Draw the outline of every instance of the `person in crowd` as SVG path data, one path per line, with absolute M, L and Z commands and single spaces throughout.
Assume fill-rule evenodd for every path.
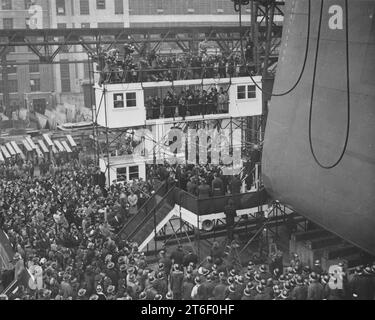
M 351 299 L 355 300 L 374 299 L 375 285 L 375 265 L 366 265 L 356 269 L 354 276 L 347 275 L 342 266 L 342 274 L 328 274 L 319 261 L 313 268 L 303 264 L 297 256 L 293 255 L 288 263 L 274 265 L 273 260 L 256 262 L 242 261 L 242 268 L 237 265 L 225 243 L 215 242 L 207 255 L 197 255 L 192 247 L 185 252 L 182 246 L 161 249 L 156 265 L 146 258 L 143 252 L 139 252 L 137 243 L 123 240 L 117 233 L 129 218 L 125 212 L 134 202 L 128 201 L 143 190 L 149 197 L 155 191 L 155 187 L 166 181 L 172 172 L 177 179 L 186 175 L 186 188 L 190 191 L 202 195 L 195 179 L 206 179 L 202 183 L 221 188 L 221 184 L 214 180 L 221 176 L 219 168 L 189 165 L 174 167 L 166 165 L 153 168 L 147 181 L 140 179 L 131 183 L 115 184 L 102 188 L 93 183 L 97 168 L 89 164 L 83 164 L 76 161 L 55 163 L 55 171 L 47 170 L 41 175 L 29 176 L 30 166 L 26 166 L 12 163 L 0 164 L 0 216 L 1 228 L 6 234 L 15 253 L 11 265 L 1 271 L 1 287 L 6 288 L 15 278 L 22 282 L 15 293 L 9 292 L 1 299 L 44 300 L 151 300 L 159 299 L 206 300 L 324 300 Z M 229 201 L 226 210 L 228 222 L 235 213 L 233 201 Z M 342 287 L 333 288 L 330 284 L 340 281 L 344 282 Z M 232 194 L 238 191 L 230 181 L 228 186 Z M 34 277 L 24 278 L 26 267 Z

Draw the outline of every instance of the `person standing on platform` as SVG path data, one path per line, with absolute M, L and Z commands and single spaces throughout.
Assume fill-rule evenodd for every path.
M 236 210 L 234 206 L 234 203 L 232 199 L 230 199 L 227 206 L 225 206 L 224 210 L 225 218 L 226 216 L 227 234 L 228 239 L 231 243 L 233 241 L 234 225 L 236 214 L 237 216 Z
M 216 172 L 214 175 L 214 178 L 212 182 L 212 194 L 215 198 L 215 196 L 220 196 L 224 195 L 224 185 L 223 181 Z
M 131 189 L 130 195 L 128 197 L 128 201 L 130 206 L 129 210 L 129 214 L 132 216 L 136 214 L 138 210 L 138 205 L 137 207 L 138 201 L 138 197 Z

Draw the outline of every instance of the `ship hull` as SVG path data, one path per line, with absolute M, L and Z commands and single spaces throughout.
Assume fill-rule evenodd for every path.
M 372 254 L 375 254 L 375 109 L 375 1 L 348 0 L 348 20 L 346 20 L 345 0 L 324 1 L 314 92 L 311 117 L 310 112 L 313 83 L 314 65 L 316 54 L 321 1 L 312 0 L 311 34 L 306 69 L 297 88 L 286 96 L 272 98 L 269 110 L 263 152 L 263 179 L 266 187 L 271 196 L 289 206 L 312 221 Z M 303 64 L 307 34 L 308 0 L 292 0 L 286 2 L 286 7 L 283 39 L 274 89 L 274 93 L 286 91 L 294 84 L 299 75 Z M 348 111 L 346 52 L 346 43 L 349 51 L 350 117 L 349 135 L 345 149 L 345 142 L 347 133 Z M 340 26 L 340 8 L 342 8 L 342 30 Z M 349 41 L 346 40 L 346 28 L 348 24 Z M 337 166 L 328 169 L 322 167 L 328 167 L 338 162 Z M 337 161 L 344 150 L 342 161 Z M 316 155 L 314 160 L 312 149 Z

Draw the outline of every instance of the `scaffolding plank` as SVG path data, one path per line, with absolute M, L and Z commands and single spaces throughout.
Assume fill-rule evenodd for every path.
M 11 155 L 11 156 L 15 156 L 17 154 L 15 150 L 13 148 L 11 144 L 12 143 L 6 143 L 5 145 Z
M 49 151 L 45 144 L 44 144 L 43 140 L 38 140 L 39 145 L 41 149 L 44 153 L 49 153 Z
M 56 146 L 60 152 L 65 152 L 65 150 L 61 143 L 59 142 L 61 141 L 55 140 L 54 142 Z
M 61 141 L 62 144 L 65 149 L 68 153 L 72 153 L 72 151 L 69 146 L 67 142 L 65 141 Z
M 68 142 L 69 142 L 72 147 L 77 147 L 77 145 L 72 136 L 71 135 L 67 135 Z
M 43 138 L 44 138 L 48 146 L 49 147 L 53 147 L 54 144 L 53 143 L 51 139 L 48 134 L 43 134 Z
M 29 143 L 28 144 L 27 140 L 22 140 L 22 142 L 28 152 L 32 152 L 33 150 Z
M 1 144 L 0 148 L 2 152 L 7 159 L 10 158 L 11 158 L 11 156 L 6 147 L 2 145 Z

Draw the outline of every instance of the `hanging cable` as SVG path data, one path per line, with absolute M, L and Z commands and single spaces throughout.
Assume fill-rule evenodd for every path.
M 284 96 L 292 92 L 297 87 L 301 80 L 306 68 L 306 65 L 308 56 L 309 48 L 309 44 L 311 29 L 311 0 L 308 0 L 308 24 L 307 33 L 306 48 L 304 58 L 303 66 L 301 70 L 300 74 L 295 84 L 288 90 L 282 93 L 275 93 L 267 92 L 262 88 L 260 87 L 254 78 L 249 70 L 248 66 L 246 64 L 246 70 L 248 75 L 251 79 L 254 84 L 261 92 L 270 96 L 277 97 Z M 242 48 L 242 58 L 245 62 L 246 61 L 244 53 Z M 242 26 L 242 19 L 238 19 L 240 20 L 240 29 Z M 242 42 L 242 32 L 240 36 L 241 38 L 241 44 Z M 241 15 L 241 10 L 239 10 L 239 15 Z
M 323 12 L 324 0 L 321 0 L 321 6 L 320 11 L 319 24 L 315 57 L 313 76 L 311 98 L 310 102 L 309 121 L 309 141 L 310 149 L 315 161 L 321 168 L 326 169 L 332 169 L 339 165 L 342 160 L 347 149 L 350 132 L 351 101 L 350 86 L 350 67 L 349 44 L 349 27 L 348 0 L 345 0 L 346 22 L 345 29 L 346 27 L 346 69 L 347 77 L 346 81 L 347 89 L 347 117 L 346 136 L 343 148 L 341 153 L 337 161 L 331 165 L 323 165 L 319 160 L 316 155 L 313 145 L 312 140 L 312 117 L 315 88 L 316 75 L 317 71 L 318 59 L 320 44 L 321 31 Z

